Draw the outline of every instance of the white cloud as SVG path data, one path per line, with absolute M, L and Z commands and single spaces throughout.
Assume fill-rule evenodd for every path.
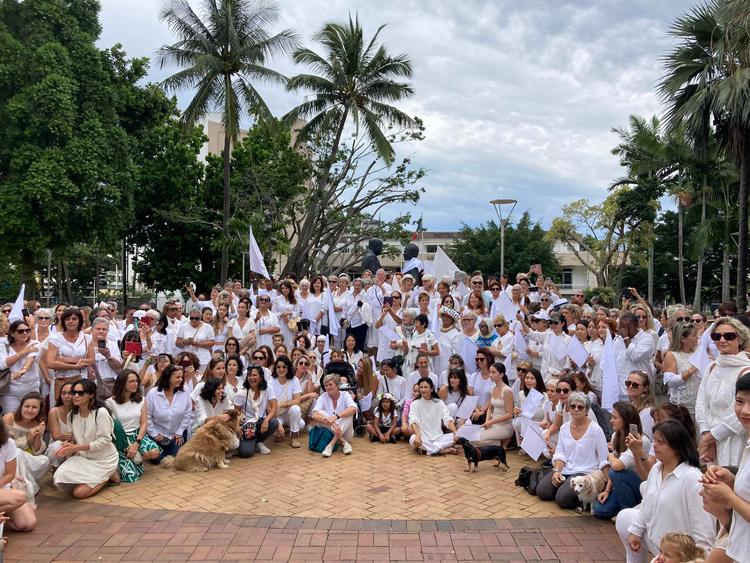
M 661 111 L 653 89 L 660 76 L 660 58 L 672 45 L 666 31 L 671 21 L 686 7 L 682 1 L 552 0 L 532 3 L 471 1 L 363 0 L 307 0 L 303 2 L 279 2 L 281 16 L 278 28 L 294 28 L 308 46 L 312 35 L 328 20 L 344 20 L 349 12 L 356 13 L 369 35 L 382 23 L 389 24 L 380 36 L 391 53 L 408 53 L 413 63 L 415 96 L 401 106 L 408 112 L 420 116 L 426 124 L 426 141 L 407 148 L 415 153 L 414 164 L 430 170 L 424 182 L 428 190 L 415 214 L 424 213 L 425 225 L 432 230 L 458 228 L 462 222 L 474 225 L 495 217 L 487 201 L 500 195 L 518 198 L 519 210 L 530 209 L 534 218 L 548 224 L 564 203 L 580 197 L 603 198 L 609 183 L 621 173 L 616 158 L 609 153 L 617 141 L 610 128 L 626 125 L 630 114 L 652 115 Z M 175 40 L 166 26 L 158 21 L 159 2 L 152 0 L 103 0 L 101 46 L 120 42 L 130 56 L 153 56 L 161 45 Z M 273 111 L 281 115 L 300 100 L 276 87 L 260 87 Z M 289 60 L 278 60 L 271 66 L 289 75 L 297 71 Z M 169 72 L 152 65 L 150 80 L 162 79 Z M 190 96 L 185 91 L 177 97 L 183 107 Z

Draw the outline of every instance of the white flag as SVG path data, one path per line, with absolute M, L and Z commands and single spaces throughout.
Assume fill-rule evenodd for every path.
M 514 329 L 514 347 L 518 354 L 518 358 L 522 360 L 526 360 L 529 358 L 528 353 L 528 345 L 525 338 L 519 321 L 515 321 L 513 331 Z
M 501 292 L 500 296 L 492 302 L 491 315 L 493 322 L 495 316 L 499 313 L 505 318 L 506 322 L 511 323 L 516 320 L 516 316 L 518 309 L 507 294 L 506 292 Z
M 556 335 L 554 332 L 550 332 L 545 342 L 545 346 L 550 346 L 554 359 L 559 362 L 563 361 L 567 354 L 566 346 L 561 336 Z
M 22 284 L 20 291 L 10 313 L 8 317 L 9 322 L 20 321 L 25 320 L 22 311 L 24 307 L 23 303 L 25 291 L 25 284 Z
M 583 345 L 577 337 L 573 335 L 568 342 L 567 353 L 568 357 L 580 368 L 584 365 L 587 360 L 589 355 Z
M 613 404 L 619 400 L 620 388 L 616 362 L 616 358 L 611 334 L 608 330 L 601 358 L 603 376 L 602 395 L 602 407 L 606 410 L 611 411 Z
M 251 226 L 249 229 L 249 262 L 251 271 L 263 275 L 267 280 L 271 278 L 265 265 L 264 260 L 253 234 Z
M 688 362 L 699 370 L 699 377 L 703 377 L 703 375 L 709 366 L 710 364 L 710 359 L 708 353 L 709 346 L 711 342 L 710 338 L 711 330 L 708 329 L 702 334 L 695 352 L 689 357 Z
M 433 272 L 435 276 L 436 282 L 440 282 L 445 277 L 449 278 L 451 284 L 457 271 L 461 271 L 445 252 L 438 245 L 433 262 Z M 425 265 L 425 271 L 427 268 Z

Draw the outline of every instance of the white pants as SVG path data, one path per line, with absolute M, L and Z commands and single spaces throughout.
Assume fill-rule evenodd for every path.
M 282 425 L 288 426 L 291 433 L 298 433 L 305 427 L 305 423 L 302 419 L 300 405 L 292 405 L 284 414 L 277 417 L 279 424 Z
M 628 563 L 646 563 L 648 560 L 648 552 L 655 554 L 659 554 L 659 547 L 652 544 L 648 535 L 648 530 L 646 530 L 641 538 L 641 550 L 638 552 L 634 552 L 630 549 L 628 539 L 629 535 L 628 529 L 634 521 L 639 509 L 637 507 L 622 510 L 617 514 L 616 523 L 616 528 L 621 540 L 625 547 L 626 553 Z
M 353 417 L 343 417 L 345 418 L 340 418 L 333 424 L 338 426 L 341 430 L 341 434 L 340 437 L 347 442 L 351 442 L 353 438 L 354 434 L 353 421 Z
M 30 392 L 39 391 L 39 381 L 30 383 L 26 382 L 22 383 L 17 381 L 12 381 L 9 386 L 6 394 L 0 397 L 0 406 L 2 407 L 3 413 L 7 413 L 16 411 L 23 397 Z
M 452 446 L 454 442 L 454 436 L 451 432 L 446 434 L 443 434 L 434 441 L 422 439 L 421 449 L 425 451 L 429 455 L 437 455 L 441 450 Z M 411 446 L 416 449 L 415 442 L 416 435 L 412 435 L 409 440 Z

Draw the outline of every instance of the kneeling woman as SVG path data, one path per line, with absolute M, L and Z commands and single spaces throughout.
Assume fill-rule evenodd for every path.
M 151 389 L 146 397 L 147 423 L 147 431 L 149 435 L 162 449 L 162 453 L 150 462 L 158 465 L 165 456 L 175 456 L 184 442 L 187 438 L 187 431 L 192 420 L 193 408 L 191 397 L 184 385 L 184 368 L 180 365 L 169 365 L 161 374 L 155 388 Z
M 430 455 L 435 455 L 441 453 L 448 453 L 453 454 L 457 453 L 454 447 L 456 427 L 445 403 L 441 401 L 435 391 L 433 381 L 428 377 L 423 377 L 417 382 L 420 398 L 412 402 L 409 411 L 409 424 L 413 433 L 409 440 L 411 446 L 419 451 L 423 451 Z M 444 434 L 442 430 L 443 424 L 452 432 Z
M 67 458 L 53 475 L 54 485 L 59 488 L 72 487 L 72 493 L 75 498 L 82 499 L 89 498 L 101 490 L 109 480 L 117 480 L 118 455 L 112 440 L 114 423 L 107 409 L 99 407 L 96 403 L 96 385 L 90 380 L 82 380 L 75 383 L 72 390 L 73 400 L 73 407 L 69 416 L 69 424 L 76 444 L 66 443 L 57 452 L 58 457 Z
M 598 425 L 589 420 L 590 399 L 582 392 L 573 392 L 567 400 L 572 419 L 561 426 L 556 450 L 552 459 L 553 471 L 546 475 L 537 488 L 537 496 L 542 500 L 555 500 L 561 508 L 572 509 L 578 506 L 579 500 L 571 485 L 571 477 L 586 475 L 600 468 L 607 474 L 608 470 L 608 447 L 604 433 Z
M 239 457 L 244 458 L 252 457 L 256 451 L 262 454 L 270 454 L 271 450 L 263 443 L 277 430 L 278 422 L 276 418 L 278 409 L 276 397 L 272 389 L 268 387 L 262 367 L 258 365 L 251 365 L 248 369 L 247 377 L 243 385 L 244 390 L 233 397 L 234 409 L 241 411 L 244 415 L 239 448 Z
M 124 370 L 118 374 L 113 387 L 113 395 L 105 403 L 116 423 L 114 433 L 116 447 L 118 451 L 118 467 L 121 480 L 128 483 L 136 482 L 144 472 L 143 461 L 157 459 L 160 454 L 160 448 L 147 434 L 148 417 L 143 397 L 140 392 L 140 376 L 133 371 Z

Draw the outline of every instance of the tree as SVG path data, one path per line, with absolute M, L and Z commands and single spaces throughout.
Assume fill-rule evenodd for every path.
M 511 222 L 507 225 L 505 234 L 506 262 L 506 271 L 513 275 L 517 272 L 528 272 L 531 264 L 541 263 L 544 275 L 554 275 L 560 268 L 554 253 L 554 243 L 546 237 L 546 233 L 538 221 L 533 223 L 527 210 L 514 226 Z M 499 274 L 500 256 L 500 226 L 492 220 L 484 225 L 474 228 L 464 224 L 456 242 L 449 251 L 457 266 L 467 272 L 479 270 L 487 274 Z
M 291 110 L 284 118 L 291 125 L 301 118 L 310 118 L 298 131 L 297 144 L 307 147 L 314 168 L 304 200 L 304 212 L 293 221 L 291 238 L 294 242 L 285 271 L 305 273 L 345 248 L 361 248 L 360 243 L 373 236 L 398 234 L 409 219 L 404 213 L 386 224 L 377 220 L 381 209 L 398 204 L 417 202 L 420 191 L 412 188 L 424 175 L 424 170 L 410 170 L 410 158 L 403 159 L 392 172 L 388 169 L 395 161 L 394 143 L 422 138 L 423 124 L 390 104 L 411 97 L 413 88 L 401 80 L 411 78 L 411 63 L 406 55 L 391 56 L 377 41 L 383 25 L 368 42 L 358 21 L 350 17 L 347 24 L 329 23 L 313 38 L 323 45 L 325 56 L 306 48 L 297 49 L 294 54 L 295 63 L 309 65 L 316 74 L 301 74 L 290 78 L 287 87 L 291 91 L 304 90 L 313 92 L 313 97 Z M 354 130 L 348 140 L 343 133 L 348 125 Z
M 745 310 L 747 299 L 748 192 L 750 182 L 750 97 L 748 93 L 750 85 L 750 37 L 749 28 L 750 16 L 746 10 L 746 3 L 735 0 L 711 0 L 682 15 L 671 25 L 670 32 L 677 40 L 676 46 L 665 58 L 665 73 L 659 85 L 659 91 L 667 107 L 667 122 L 672 129 L 684 124 L 689 135 L 696 139 L 705 138 L 713 122 L 717 123 L 718 137 L 739 165 L 740 177 L 738 198 L 739 206 L 739 247 L 737 257 L 737 303 L 740 310 Z
M 241 119 L 246 111 L 252 116 L 263 119 L 270 116 L 270 111 L 253 84 L 259 81 L 284 84 L 286 79 L 280 74 L 268 68 L 265 63 L 274 55 L 286 53 L 296 46 L 296 37 L 289 29 L 271 35 L 270 27 L 278 18 L 278 10 L 273 4 L 260 0 L 201 0 L 202 18 L 193 11 L 188 0 L 172 0 L 165 3 L 160 16 L 180 38 L 175 44 L 163 46 L 159 51 L 160 65 L 174 64 L 183 68 L 163 81 L 163 86 L 168 89 L 196 88 L 196 92 L 182 116 L 185 123 L 192 125 L 214 107 L 220 110 L 224 127 L 222 233 L 224 237 L 221 249 L 221 282 L 225 282 L 228 272 L 230 243 L 227 237 L 231 212 L 230 169 L 231 147 L 239 135 Z

